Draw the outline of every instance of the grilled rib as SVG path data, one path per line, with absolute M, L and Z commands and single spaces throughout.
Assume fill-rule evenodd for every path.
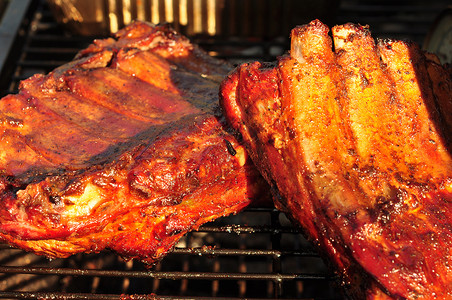
M 0 102 L 0 240 L 21 248 L 50 257 L 63 257 L 82 252 L 97 252 L 107 249 L 113 250 L 125 258 L 136 258 L 150 265 L 164 256 L 186 232 L 197 229 L 201 225 L 216 218 L 240 211 L 265 189 L 264 182 L 249 160 L 243 148 L 228 131 L 218 107 L 218 88 L 220 81 L 230 69 L 227 64 L 210 57 L 197 47 L 165 25 L 157 26 L 142 22 L 135 22 L 117 33 L 114 38 L 99 40 L 80 52 L 74 60 L 46 75 L 36 75 L 22 82 L 18 94 L 5 96 Z
M 280 58 L 276 64 L 268 65 L 257 62 L 241 65 L 222 83 L 220 100 L 228 121 L 243 137 L 250 155 L 263 175 L 275 190 L 275 204 L 303 228 L 312 241 L 317 244 L 341 277 L 348 297 L 358 299 L 443 299 L 452 296 L 452 274 L 450 270 L 452 242 L 452 174 L 450 109 L 452 104 L 451 74 L 413 43 L 393 40 L 373 41 L 368 28 L 352 24 L 339 25 L 332 28 L 332 39 L 327 26 L 318 21 L 293 29 L 290 55 Z

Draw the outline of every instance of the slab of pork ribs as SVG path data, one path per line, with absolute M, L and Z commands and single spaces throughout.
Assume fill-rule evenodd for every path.
M 64 257 L 81 252 L 97 252 L 109 248 L 126 258 L 136 258 L 150 265 L 166 254 L 185 233 L 219 217 L 238 212 L 266 190 L 266 184 L 247 157 L 244 149 L 227 130 L 218 108 L 218 86 L 231 67 L 223 62 L 212 58 L 165 25 L 155 26 L 142 22 L 135 22 L 117 33 L 115 37 L 96 41 L 78 54 L 74 60 L 46 75 L 36 75 L 22 82 L 18 94 L 5 96 L 0 103 L 0 241 L 50 257 Z
M 275 197 L 277 206 L 288 214 L 324 252 L 343 280 L 348 297 L 358 299 L 441 299 L 452 298 L 452 160 L 451 156 L 452 120 L 452 89 L 451 74 L 446 66 L 439 65 L 433 55 L 424 53 L 413 43 L 394 40 L 374 41 L 368 28 L 352 24 L 339 25 L 332 28 L 330 37 L 328 27 L 318 21 L 293 29 L 290 53 L 271 65 L 256 62 L 239 66 L 222 84 L 220 101 L 229 122 L 242 135 L 250 155 L 264 176 L 279 192 Z

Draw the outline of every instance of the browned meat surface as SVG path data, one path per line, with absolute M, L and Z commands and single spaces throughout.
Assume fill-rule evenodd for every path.
M 228 121 L 243 137 L 250 155 L 269 183 L 279 192 L 274 194 L 276 205 L 290 216 L 322 250 L 342 279 L 348 296 L 355 299 L 447 299 L 452 297 L 452 178 L 451 137 L 452 89 L 451 74 L 412 43 L 392 40 L 374 42 L 367 28 L 351 24 L 332 27 L 332 39 L 327 27 L 318 20 L 292 30 L 292 42 L 290 55 L 283 57 L 274 65 L 264 65 L 259 62 L 241 65 L 222 83 L 220 100 Z
M 127 258 L 137 258 L 150 265 L 168 252 L 186 232 L 196 229 L 204 223 L 241 210 L 265 188 L 264 182 L 235 138 L 227 132 L 218 107 L 218 86 L 231 67 L 210 57 L 166 26 L 153 26 L 146 23 L 137 22 L 116 33 L 115 38 L 96 41 L 78 54 L 75 60 L 46 75 L 36 75 L 22 82 L 19 94 L 5 96 L 0 102 L 0 240 L 21 248 L 51 257 L 64 257 L 81 252 L 97 252 L 108 248 Z

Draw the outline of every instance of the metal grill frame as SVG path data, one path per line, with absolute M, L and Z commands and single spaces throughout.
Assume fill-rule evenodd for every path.
M 30 274 L 38 278 L 57 276 L 62 280 L 69 278 L 74 281 L 79 280 L 90 281 L 92 292 L 81 292 L 52 290 L 44 292 L 36 291 L 0 291 L 0 298 L 14 298 L 37 299 L 45 298 L 62 299 L 122 299 L 127 296 L 140 299 L 240 299 L 252 297 L 254 292 L 247 290 L 248 282 L 254 282 L 253 286 L 258 286 L 267 291 L 256 293 L 264 299 L 275 299 L 307 297 L 313 298 L 315 294 L 306 294 L 301 290 L 293 292 L 301 284 L 315 286 L 314 293 L 323 291 L 322 296 L 326 299 L 340 299 L 340 294 L 335 284 L 335 278 L 329 274 L 314 249 L 307 243 L 297 247 L 282 245 L 283 235 L 291 239 L 304 240 L 299 230 L 291 226 L 283 214 L 273 208 L 250 208 L 240 214 L 222 219 L 202 226 L 197 232 L 189 233 L 185 238 L 186 245 L 177 247 L 152 270 L 143 269 L 139 262 L 132 266 L 118 260 L 113 266 L 123 265 L 117 269 L 113 268 L 103 269 L 99 266 L 93 268 L 69 267 L 71 258 L 65 260 L 62 267 L 43 266 L 44 262 L 21 265 L 4 265 L 4 259 L 0 260 L 0 274 L 15 276 L 19 274 Z M 127 289 L 117 294 L 107 294 L 104 289 L 100 292 L 92 289 L 99 280 L 107 281 L 111 279 L 120 279 L 121 283 L 136 280 L 145 280 L 151 285 L 173 281 L 177 282 L 178 290 L 173 294 L 165 292 L 161 294 L 157 293 L 139 293 L 127 294 Z M 272 245 L 266 249 L 262 246 L 255 249 L 244 248 L 246 242 L 240 243 L 234 248 L 208 246 L 192 247 L 188 241 L 191 235 L 206 235 L 214 234 L 233 237 L 243 242 L 259 235 L 265 235 L 265 239 Z M 302 268 L 298 268 L 298 272 L 286 272 L 285 259 L 298 263 L 303 260 L 310 260 L 314 258 L 323 266 L 322 271 L 316 269 L 303 273 Z M 255 272 L 245 267 L 256 258 L 269 269 L 265 272 Z M 237 271 L 223 270 L 219 266 L 226 257 L 237 261 Z M 101 254 L 79 255 L 80 260 L 102 260 L 104 254 L 111 259 L 116 254 L 102 253 Z M 219 291 L 218 286 L 227 281 L 234 283 L 228 286 L 236 285 L 236 291 L 231 294 Z M 186 286 L 195 281 L 206 281 L 205 291 L 192 290 Z M 211 262 L 199 269 L 188 266 L 188 260 L 198 259 Z M 179 269 L 161 270 L 167 265 L 175 261 L 184 263 Z M 265 216 L 264 220 L 246 226 L 247 213 L 249 218 Z M 285 293 L 287 284 L 293 285 L 290 295 Z M 20 250 L 12 250 L 18 255 L 29 255 Z M 0 249 L 5 250 L 9 248 L 5 246 Z M 222 240 L 216 236 L 214 240 Z

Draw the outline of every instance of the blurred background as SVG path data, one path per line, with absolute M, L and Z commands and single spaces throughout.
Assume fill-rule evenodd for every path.
M 130 0 L 93 0 L 89 1 L 79 0 L 49 0 L 50 7 L 58 22 L 65 25 L 72 33 L 86 35 L 104 35 L 116 31 L 135 19 L 149 21 L 154 23 L 169 22 L 178 31 L 189 36 L 225 38 L 245 38 L 258 41 L 281 37 L 287 38 L 290 31 L 294 26 L 307 23 L 314 19 L 318 19 L 331 26 L 339 23 L 352 22 L 369 25 L 376 37 L 389 37 L 399 39 L 409 38 L 422 45 L 425 41 L 435 22 L 451 3 L 446 1 L 369 0 L 365 1 L 349 0 L 319 0 L 315 1 L 291 0 Z M 450 18 L 443 17 L 446 22 L 450 28 Z

